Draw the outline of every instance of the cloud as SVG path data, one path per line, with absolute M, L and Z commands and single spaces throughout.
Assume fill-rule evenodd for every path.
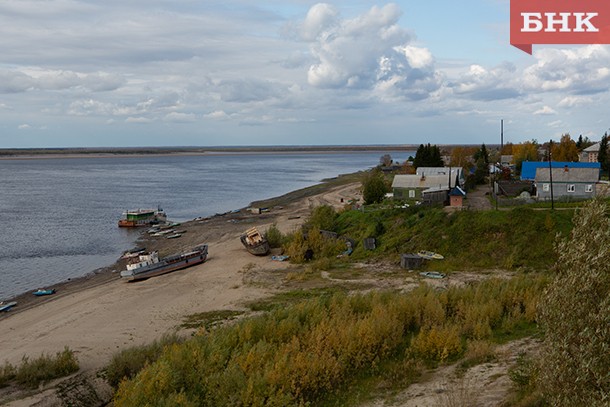
M 230 80 L 222 80 L 217 86 L 223 101 L 228 102 L 244 103 L 262 101 L 282 97 L 287 91 L 285 87 L 269 80 L 262 80 L 251 78 L 252 79 Z
M 543 106 L 542 108 L 538 110 L 533 113 L 535 115 L 556 115 L 557 113 L 555 110 L 548 106 Z
M 593 99 L 591 97 L 587 96 L 568 96 L 564 98 L 558 103 L 559 108 L 560 107 L 576 107 L 593 103 Z
M 484 67 L 480 65 L 471 65 L 468 71 L 463 74 L 457 79 L 448 84 L 455 94 L 475 100 L 484 101 L 488 101 L 508 99 L 519 97 L 522 94 L 514 79 L 517 73 L 516 67 L 512 64 L 506 62 L 490 69 Z
M 31 129 L 31 125 L 27 124 L 22 124 L 18 126 L 19 131 L 20 130 L 24 130 Z
M 0 93 L 19 93 L 34 90 L 43 90 L 58 91 L 79 88 L 94 92 L 116 90 L 125 83 L 124 79 L 118 75 L 101 72 L 84 73 L 60 70 L 47 70 L 40 68 L 35 68 L 27 67 L 20 70 L 0 69 Z
M 148 118 L 142 117 L 129 117 L 124 121 L 127 123 L 146 124 L 151 122 L 152 120 Z
M 417 100 L 424 99 L 440 87 L 442 77 L 434 68 L 434 59 L 428 49 L 410 45 L 411 37 L 407 30 L 397 25 L 402 13 L 396 4 L 389 4 L 382 7 L 373 7 L 363 14 L 350 19 L 340 19 L 335 7 L 325 4 L 317 4 L 310 9 L 301 27 L 301 39 L 310 43 L 311 56 L 317 61 L 310 66 L 307 74 L 308 84 L 316 88 L 333 89 L 374 90 L 373 94 L 382 100 L 412 99 Z
M 171 112 L 164 117 L 164 121 L 178 123 L 188 123 L 196 121 L 197 117 L 197 115 L 191 113 Z
M 561 91 L 579 95 L 585 95 L 605 92 L 610 89 L 610 47 L 603 45 L 591 45 L 570 49 L 562 49 L 546 48 L 535 52 L 537 63 L 525 69 L 523 73 L 523 80 L 524 88 L 530 91 Z
M 229 119 L 230 117 L 227 113 L 221 110 L 217 110 L 203 116 L 206 118 L 219 120 L 222 119 Z

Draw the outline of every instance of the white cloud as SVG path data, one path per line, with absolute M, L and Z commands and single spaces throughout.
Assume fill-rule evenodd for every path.
M 24 130 L 31 129 L 31 125 L 27 124 L 22 124 L 18 126 L 19 131 L 20 130 Z
M 590 45 L 571 49 L 556 49 L 552 48 L 542 49 L 535 53 L 537 63 L 525 69 L 523 75 L 524 87 L 531 91 L 565 91 L 575 94 L 591 94 L 608 91 L 610 87 L 610 47 L 603 45 Z
M 124 120 L 126 121 L 124 122 L 129 123 L 146 124 L 151 122 L 151 119 L 143 117 L 129 117 Z
M 311 7 L 307 14 L 307 15 L 300 28 L 300 34 L 303 39 L 307 41 L 314 41 L 319 37 L 326 34 L 330 28 L 334 27 L 337 23 L 338 12 L 336 8 L 329 4 L 324 3 L 320 3 Z
M 225 112 L 221 110 L 217 110 L 203 116 L 206 118 L 213 119 L 228 119 L 230 118 L 228 114 Z
M 591 97 L 587 96 L 567 96 L 561 100 L 558 104 L 559 107 L 570 107 L 568 108 L 581 106 L 593 103 L 593 99 Z
M 543 107 L 533 113 L 535 115 L 556 115 L 557 113 L 555 110 L 548 106 L 543 106 Z
M 164 121 L 178 123 L 187 123 L 196 121 L 197 117 L 196 115 L 191 113 L 171 112 L 164 117 Z
M 317 28 L 307 33 L 315 31 L 316 35 L 304 35 L 302 38 L 311 42 L 311 53 L 318 62 L 311 65 L 308 72 L 308 83 L 316 88 L 373 90 L 373 95 L 383 101 L 394 101 L 402 99 L 420 100 L 428 97 L 441 86 L 442 75 L 435 71 L 433 55 L 425 48 L 410 45 L 411 38 L 406 30 L 397 24 L 402 12 L 396 4 L 389 4 L 382 7 L 374 7 L 356 18 L 340 20 L 333 8 L 326 5 L 317 5 L 312 8 L 303 26 Z

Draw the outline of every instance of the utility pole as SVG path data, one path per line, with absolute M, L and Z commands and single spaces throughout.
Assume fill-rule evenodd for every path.
M 554 141 L 550 140 L 549 147 L 549 168 L 550 184 L 551 202 L 552 206 L 552 210 L 554 210 L 554 203 L 553 188 L 552 167 L 552 148 L 553 142 Z
M 501 119 L 501 140 L 500 157 L 500 161 L 501 163 L 501 158 L 503 147 L 503 119 Z

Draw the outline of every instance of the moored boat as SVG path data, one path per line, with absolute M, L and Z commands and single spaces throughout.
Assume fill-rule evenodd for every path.
M 135 227 L 148 226 L 166 222 L 167 218 L 165 212 L 160 208 L 155 209 L 143 209 L 129 210 L 124 212 L 122 218 L 118 222 L 118 227 Z
M 42 296 L 51 295 L 56 293 L 56 290 L 54 289 L 39 289 L 35 291 L 34 290 L 33 295 L 38 296 Z
M 270 246 L 266 238 L 260 233 L 256 227 L 248 229 L 245 233 L 241 235 L 240 239 L 242 243 L 249 252 L 254 255 L 261 256 L 268 254 L 270 250 Z
M 147 253 L 140 254 L 138 258 L 128 263 L 125 270 L 120 273 L 120 276 L 128 281 L 137 281 L 179 270 L 195 265 L 203 263 L 207 259 L 208 251 L 208 247 L 205 243 L 194 247 L 190 252 L 170 256 L 160 259 L 157 252 Z
M 5 302 L 0 303 L 0 312 L 9 311 L 13 306 L 17 305 L 17 302 L 13 301 L 12 302 L 4 303 Z

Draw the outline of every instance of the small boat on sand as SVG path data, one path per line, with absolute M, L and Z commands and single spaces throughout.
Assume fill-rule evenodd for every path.
M 13 301 L 12 302 L 4 303 L 5 302 L 0 302 L 0 312 L 5 312 L 10 311 L 10 310 L 13 306 L 17 305 L 17 302 Z
M 417 254 L 421 257 L 428 260 L 440 260 L 444 259 L 444 256 L 441 255 L 434 252 L 428 251 L 419 251 Z
M 420 272 L 420 276 L 421 275 L 428 278 L 440 279 L 445 278 L 446 275 L 443 273 L 438 272 L 434 271 L 428 271 L 426 272 Z
M 137 259 L 133 259 L 127 264 L 126 269 L 120 273 L 121 278 L 130 281 L 137 281 L 183 269 L 195 265 L 203 263 L 207 259 L 208 251 L 208 246 L 204 243 L 193 248 L 189 252 L 170 256 L 160 259 L 157 252 L 147 253 L 141 253 Z
M 267 255 L 270 250 L 270 246 L 266 238 L 260 233 L 256 227 L 248 229 L 245 233 L 241 235 L 240 239 L 242 243 L 248 251 L 250 253 L 254 255 L 261 256 Z
M 42 296 L 51 295 L 56 293 L 56 290 L 54 289 L 38 289 L 38 290 L 33 292 L 33 295 L 38 296 Z

